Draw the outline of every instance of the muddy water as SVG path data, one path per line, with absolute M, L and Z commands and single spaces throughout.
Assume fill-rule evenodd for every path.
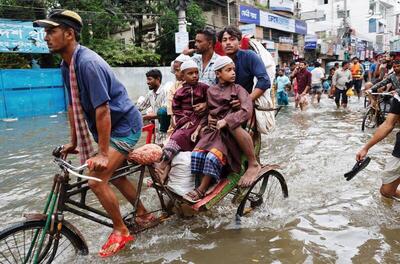
M 95 254 L 109 234 L 110 229 L 73 216 L 67 216 L 84 234 L 89 245 L 90 255 L 79 259 L 80 263 L 257 263 L 398 263 L 400 258 L 400 204 L 382 200 L 377 190 L 380 185 L 379 173 L 390 154 L 394 139 L 393 135 L 373 149 L 370 154 L 372 160 L 367 169 L 358 175 L 350 182 L 345 181 L 342 174 L 353 166 L 355 153 L 370 136 L 372 131 L 361 132 L 360 127 L 363 110 L 362 103 L 353 98 L 347 111 L 336 111 L 331 100 L 324 97 L 319 107 L 311 107 L 304 113 L 296 112 L 291 105 L 278 114 L 278 127 L 273 133 L 263 139 L 262 159 L 263 163 L 277 163 L 282 167 L 281 172 L 286 178 L 289 189 L 289 198 L 280 201 L 270 215 L 265 208 L 243 218 L 240 225 L 236 224 L 234 217 L 236 208 L 227 199 L 208 212 L 189 219 L 172 218 L 155 229 L 140 234 L 130 248 L 117 256 L 102 262 Z M 22 212 L 40 211 L 51 182 L 51 176 L 56 170 L 51 161 L 50 151 L 56 144 L 63 143 L 68 133 L 65 115 L 21 120 L 11 123 L 0 122 L 0 223 L 1 228 L 17 220 L 22 220 Z M 147 190 L 144 202 L 149 207 L 155 207 L 154 194 Z M 122 201 L 122 211 L 128 211 L 130 206 Z

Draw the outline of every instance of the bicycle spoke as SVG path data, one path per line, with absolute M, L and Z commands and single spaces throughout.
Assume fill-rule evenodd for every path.
M 22 263 L 23 261 L 22 256 L 21 256 L 17 241 L 16 240 L 15 235 L 14 233 L 13 237 L 16 247 L 19 257 L 21 261 Z
M 6 239 L 5 243 L 14 260 L 16 264 L 17 262 L 18 264 L 18 262 L 13 253 L 12 252 L 12 251 L 7 242 L 7 241 Z
M 4 252 L 0 252 L 0 253 L 3 257 L 6 261 L 7 260 L 8 263 L 11 264 L 12 264 L 8 259 L 3 253 Z M 0 262 L 3 264 L 4 263 L 5 264 L 5 262 Z

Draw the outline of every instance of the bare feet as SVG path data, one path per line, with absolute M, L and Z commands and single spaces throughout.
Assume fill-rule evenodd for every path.
M 248 187 L 252 185 L 253 183 L 257 178 L 261 169 L 261 165 L 257 163 L 250 165 L 238 183 L 239 186 L 242 187 Z

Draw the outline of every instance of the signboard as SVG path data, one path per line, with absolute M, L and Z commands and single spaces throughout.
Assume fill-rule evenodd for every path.
M 317 45 L 317 37 L 314 35 L 306 35 L 305 38 L 305 44 L 304 48 L 307 49 L 316 49 Z
M 176 32 L 175 35 L 175 52 L 178 53 L 182 53 L 184 49 L 188 47 L 189 43 L 189 33 L 187 32 Z
M 264 11 L 260 11 L 260 25 L 264 27 L 272 28 L 284 31 L 291 32 L 295 32 L 295 20 L 278 15 L 270 13 Z
M 251 37 L 257 36 L 256 35 L 256 24 L 248 24 L 244 25 L 240 25 L 239 28 L 241 31 L 243 35 L 247 35 Z
M 307 24 L 301 20 L 297 20 L 260 10 L 256 8 L 242 5 L 240 5 L 240 14 L 239 18 L 240 22 L 248 24 L 253 24 L 268 28 L 271 28 L 288 32 L 302 34 L 304 35 L 307 34 Z
M 305 21 L 299 20 L 295 20 L 295 33 L 301 34 L 302 35 L 306 35 L 307 33 L 307 23 Z
M 250 24 L 253 23 L 257 25 L 260 25 L 260 11 L 259 9 L 247 6 L 240 5 L 240 14 L 239 18 L 240 22 L 246 23 Z
M 279 43 L 286 44 L 293 44 L 293 38 L 291 37 L 284 37 L 280 36 L 279 39 Z
M 33 23 L 31 22 L 22 21 L 6 19 L 0 19 L 0 52 L 13 53 L 49 53 L 48 49 L 47 44 L 44 40 L 45 34 L 44 29 L 42 28 L 33 27 Z
M 272 41 L 267 40 L 263 40 L 262 43 L 263 44 L 264 44 L 266 49 L 269 50 L 275 50 L 275 43 Z
M 289 12 L 293 14 L 294 12 L 294 1 L 292 0 L 270 0 L 270 9 L 274 11 L 280 11 Z

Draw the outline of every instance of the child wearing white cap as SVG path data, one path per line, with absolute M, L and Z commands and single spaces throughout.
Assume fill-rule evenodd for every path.
M 160 181 L 164 183 L 168 172 L 170 163 L 179 151 L 192 151 L 197 142 L 197 135 L 201 127 L 206 125 L 207 121 L 207 115 L 206 111 L 207 101 L 206 93 L 209 85 L 199 82 L 199 70 L 197 64 L 191 59 L 183 62 L 180 66 L 180 70 L 182 73 L 183 83 L 182 88 L 178 89 L 173 97 L 172 106 L 173 117 L 175 125 L 175 128 L 168 142 L 163 149 L 163 156 L 162 161 L 156 165 L 156 173 L 159 177 Z
M 230 57 L 225 56 L 221 56 L 214 62 L 214 69 L 218 80 L 218 84 L 210 87 L 207 91 L 208 120 L 216 119 L 216 123 L 208 121 L 208 125 L 201 131 L 200 138 L 192 153 L 191 162 L 191 173 L 197 176 L 202 176 L 201 183 L 192 191 L 186 194 L 184 198 L 192 202 L 197 202 L 203 198 L 209 187 L 212 182 L 217 183 L 221 178 L 222 169 L 225 167 L 233 171 L 239 171 L 241 163 L 240 158 L 240 148 L 235 138 L 237 134 L 235 130 L 242 129 L 241 125 L 250 119 L 253 112 L 253 104 L 251 98 L 248 93 L 242 86 L 235 84 L 235 65 Z M 238 110 L 232 109 L 231 100 L 239 100 L 241 105 Z

